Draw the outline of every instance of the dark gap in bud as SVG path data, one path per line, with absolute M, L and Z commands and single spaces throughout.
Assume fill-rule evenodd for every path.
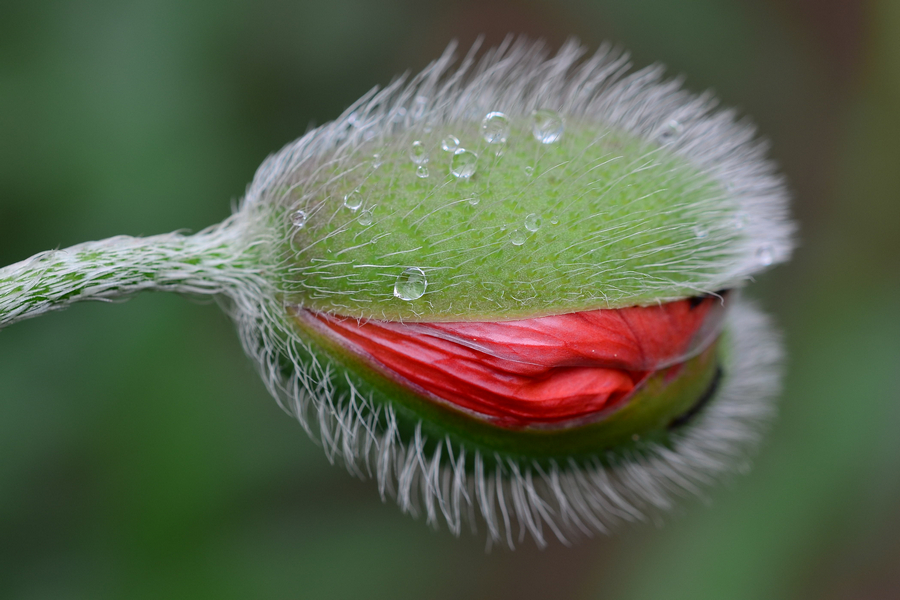
M 712 399 L 715 395 L 720 385 L 723 375 L 723 370 L 721 366 L 718 366 L 712 381 L 706 390 L 697 401 L 686 411 L 672 420 L 668 427 L 669 431 L 682 427 L 691 421 Z
M 691 297 L 687 299 L 689 303 L 689 308 L 692 310 L 698 306 L 706 299 L 712 297 L 717 297 L 724 298 L 729 291 L 729 289 L 720 289 L 715 292 L 711 293 L 704 294 L 697 296 Z

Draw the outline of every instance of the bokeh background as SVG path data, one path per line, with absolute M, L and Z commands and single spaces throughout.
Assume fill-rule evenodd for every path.
M 554 47 L 573 34 L 592 48 L 609 39 L 631 50 L 638 67 L 661 60 L 694 91 L 709 89 L 756 120 L 795 192 L 801 244 L 793 262 L 762 277 L 751 290 L 785 330 L 790 359 L 780 417 L 749 474 L 713 491 L 710 503 L 688 502 L 662 526 L 640 525 L 574 546 L 485 551 L 484 537 L 433 531 L 379 500 L 374 486 L 328 464 L 321 452 L 267 395 L 241 351 L 231 325 L 215 306 L 150 294 L 120 305 L 85 304 L 0 332 L 0 599 L 177 598 L 655 599 L 900 598 L 900 3 L 895 0 L 588 0 L 416 2 L 411 0 L 241 1 L 5 0 L 0 6 L 0 265 L 17 261 L 39 251 L 118 234 L 147 235 L 178 229 L 196 230 L 225 218 L 264 157 L 315 125 L 330 120 L 369 88 L 426 65 L 455 37 L 465 48 L 482 32 L 492 45 L 511 32 L 543 37 Z

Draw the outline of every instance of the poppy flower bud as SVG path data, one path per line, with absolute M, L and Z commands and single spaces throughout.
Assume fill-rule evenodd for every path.
M 788 218 L 786 189 L 751 125 L 717 106 L 712 96 L 687 93 L 656 66 L 629 73 L 628 57 L 606 46 L 590 57 L 573 42 L 551 57 L 540 44 L 509 41 L 475 59 L 476 47 L 454 67 L 453 47 L 420 74 L 367 94 L 336 120 L 311 131 L 262 163 L 237 213 L 224 224 L 191 238 L 163 236 L 150 246 L 170 248 L 145 288 L 223 295 L 245 345 L 273 395 L 353 473 L 376 477 L 381 495 L 395 497 L 402 509 L 459 532 L 464 522 L 483 523 L 492 542 L 513 543 L 528 534 L 543 545 L 549 531 L 564 540 L 644 517 L 743 464 L 772 410 L 782 350 L 768 320 L 738 290 L 753 276 L 790 257 L 794 226 Z

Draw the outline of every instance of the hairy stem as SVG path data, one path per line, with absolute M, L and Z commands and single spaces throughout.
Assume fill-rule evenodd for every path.
M 190 236 L 174 233 L 142 238 L 122 236 L 76 245 L 66 249 L 43 252 L 25 260 L 0 269 L 0 328 L 50 311 L 62 309 L 73 303 L 88 300 L 108 301 L 127 298 L 144 290 L 170 291 L 187 294 L 235 296 L 248 279 L 261 280 L 260 267 L 253 247 L 242 243 L 240 232 L 230 218 L 223 224 Z

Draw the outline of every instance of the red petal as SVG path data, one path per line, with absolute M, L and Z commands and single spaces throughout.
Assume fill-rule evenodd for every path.
M 655 306 L 589 311 L 514 321 L 488 322 L 408 323 L 377 321 L 363 322 L 322 313 L 303 312 L 306 321 L 331 334 L 389 376 L 441 401 L 490 419 L 503 426 L 523 426 L 561 422 L 583 418 L 616 405 L 626 399 L 654 370 L 683 361 L 698 343 L 697 338 L 710 328 L 710 321 L 720 319 L 721 311 L 713 310 L 719 299 L 711 297 L 700 300 L 683 300 Z

